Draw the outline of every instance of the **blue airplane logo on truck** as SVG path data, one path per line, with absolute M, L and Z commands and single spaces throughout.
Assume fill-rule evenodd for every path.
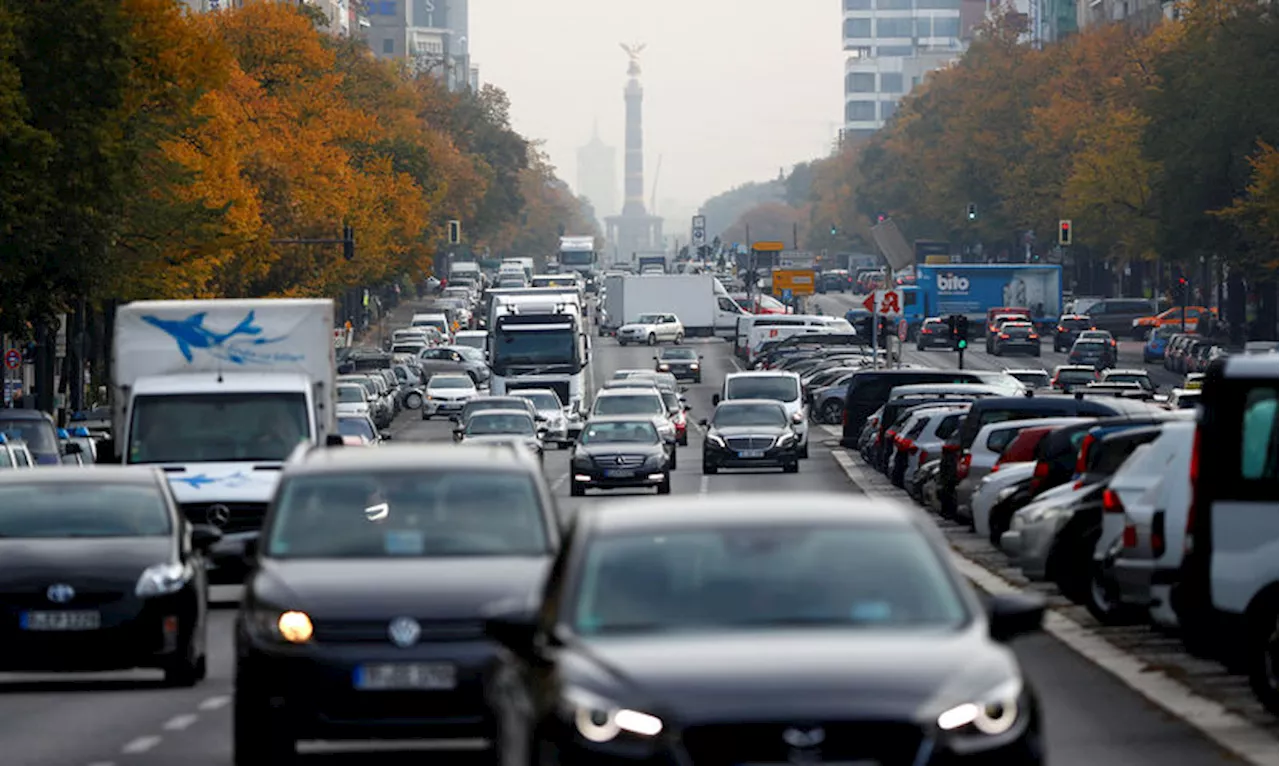
M 207 312 L 198 312 L 182 320 L 169 320 L 150 315 L 141 316 L 143 320 L 161 330 L 173 338 L 188 363 L 194 360 L 193 349 L 203 349 L 217 358 L 237 364 L 245 364 L 251 361 L 257 361 L 251 351 L 228 344 L 238 336 L 253 338 L 249 342 L 252 346 L 278 342 L 285 338 L 261 338 L 263 328 L 255 324 L 255 312 L 251 310 L 233 329 L 225 333 L 216 333 L 203 325 Z

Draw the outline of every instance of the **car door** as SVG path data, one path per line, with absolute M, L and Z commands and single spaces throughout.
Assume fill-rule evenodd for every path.
M 679 329 L 678 321 L 674 315 L 668 314 L 661 317 L 659 328 L 659 338 L 663 340 L 674 340 L 678 333 Z

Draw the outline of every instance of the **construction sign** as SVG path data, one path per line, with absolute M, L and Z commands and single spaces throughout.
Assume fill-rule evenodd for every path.
M 772 292 L 775 297 L 780 297 L 787 293 L 793 296 L 813 295 L 815 291 L 816 273 L 813 269 L 780 269 L 772 272 Z

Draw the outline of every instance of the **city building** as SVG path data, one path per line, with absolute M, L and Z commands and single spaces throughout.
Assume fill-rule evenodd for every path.
M 893 116 L 900 98 L 921 82 L 928 72 L 947 66 L 963 54 L 962 0 L 844 0 L 843 45 L 846 53 L 845 76 L 845 113 L 843 137 L 847 140 L 857 140 L 871 135 Z
M 592 139 L 577 150 L 577 193 L 589 200 L 602 223 L 604 216 L 617 210 L 617 156 L 616 149 L 603 143 L 599 136 L 598 123 L 594 130 Z
M 452 90 L 478 85 L 478 75 L 470 61 L 468 41 L 468 0 L 361 0 L 361 32 L 378 58 L 408 60 L 419 72 L 430 72 L 442 78 Z
M 1075 6 L 1077 26 L 1082 30 L 1102 24 L 1122 22 L 1143 31 L 1149 31 L 1164 20 L 1176 18 L 1176 4 L 1170 0 L 1076 0 Z

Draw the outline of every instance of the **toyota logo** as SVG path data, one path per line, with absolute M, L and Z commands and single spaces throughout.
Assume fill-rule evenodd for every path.
M 406 617 L 398 617 L 391 621 L 388 628 L 388 633 L 391 640 L 397 647 L 406 648 L 412 646 L 417 642 L 421 634 L 421 626 L 416 620 Z
M 210 506 L 206 511 L 206 519 L 212 525 L 220 528 L 226 525 L 229 521 L 231 517 L 231 511 L 228 506 L 221 504 L 215 504 Z
M 806 731 L 796 728 L 789 728 L 784 731 L 782 737 L 786 744 L 795 748 L 812 748 L 821 745 L 825 740 L 825 730 L 819 726 Z
M 46 594 L 49 601 L 60 604 L 65 604 L 74 599 L 76 593 L 74 588 L 68 584 L 53 584 L 47 589 Z

